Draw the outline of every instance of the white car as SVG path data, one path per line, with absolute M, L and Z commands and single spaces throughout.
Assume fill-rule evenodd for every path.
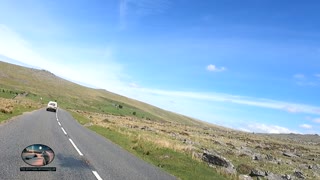
M 49 111 L 51 111 L 56 112 L 57 108 L 58 108 L 57 103 L 58 102 L 50 101 L 47 106 L 46 110 Z

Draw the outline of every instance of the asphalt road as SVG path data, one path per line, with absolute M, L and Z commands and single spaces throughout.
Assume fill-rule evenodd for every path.
M 125 180 L 140 180 L 149 179 L 153 180 L 160 179 L 174 179 L 176 178 L 166 173 L 160 169 L 145 162 L 137 158 L 112 142 L 80 125 L 69 113 L 61 109 L 56 112 L 48 112 L 44 109 L 25 114 L 0 125 L 0 180 L 15 179 L 29 179 L 36 180 L 44 179 L 91 180 L 103 179 L 104 180 L 114 179 Z M 55 154 L 54 162 L 44 167 L 56 167 L 56 171 L 20 171 L 20 167 L 31 167 L 22 160 L 21 155 L 23 149 L 32 144 L 43 144 L 51 147 Z

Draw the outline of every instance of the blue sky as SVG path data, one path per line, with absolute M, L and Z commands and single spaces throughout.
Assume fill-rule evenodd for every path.
M 320 25 L 318 8 L 320 4 L 316 1 L 273 1 L 269 0 L 235 1 L 222 0 L 198 1 L 143 0 L 73 1 L 50 1 L 30 0 L 26 1 L 2 0 L 0 8 L 0 60 L 11 62 L 19 62 L 50 71 L 64 78 L 92 87 L 101 88 L 149 103 L 165 109 L 197 118 L 215 124 L 251 132 L 290 133 L 320 133 Z

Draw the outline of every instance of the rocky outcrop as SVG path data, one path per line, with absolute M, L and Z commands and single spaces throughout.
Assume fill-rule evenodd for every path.
M 301 171 L 297 170 L 293 173 L 294 176 L 300 179 L 305 179 L 305 176 L 304 175 Z
M 225 158 L 221 156 L 214 152 L 211 152 L 205 151 L 202 156 L 202 160 L 206 162 L 210 165 L 213 165 L 223 167 L 226 173 L 231 174 L 235 174 L 236 172 L 236 171 L 233 164 Z
M 242 175 L 239 175 L 238 179 L 241 180 L 252 180 L 254 179 L 250 176 L 241 174 Z
M 258 176 L 263 177 L 267 174 L 265 172 L 258 169 L 254 169 L 252 170 L 251 171 L 250 176 L 257 177 Z
M 288 152 L 283 152 L 283 155 L 289 157 L 298 157 L 298 156 L 292 153 Z

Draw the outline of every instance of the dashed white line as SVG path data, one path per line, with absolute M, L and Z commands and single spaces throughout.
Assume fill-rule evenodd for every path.
M 72 140 L 72 139 L 69 138 L 69 140 L 79 154 L 80 156 L 84 156 L 83 155 L 77 147 Z
M 65 135 L 67 135 L 67 134 L 63 127 L 61 127 L 61 128 Z
M 62 123 L 58 122 L 59 126 L 61 126 L 61 124 Z
M 103 180 L 96 171 L 92 171 L 92 172 L 98 180 Z

